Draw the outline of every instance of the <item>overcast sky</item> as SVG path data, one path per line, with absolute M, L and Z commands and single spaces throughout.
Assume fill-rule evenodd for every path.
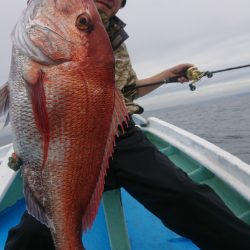
M 127 44 L 135 70 L 140 78 L 146 77 L 179 63 L 188 62 L 196 64 L 202 70 L 211 70 L 247 64 L 250 64 L 250 0 L 128 0 L 127 6 L 121 11 L 119 15 L 127 24 L 126 29 L 130 36 L 127 42 Z M 10 33 L 22 10 L 25 8 L 26 0 L 1 0 L 0 19 L 0 32 L 1 36 L 0 57 L 0 84 L 7 80 L 11 55 L 11 48 Z M 194 96 L 204 95 L 204 91 L 209 90 L 209 93 L 213 93 L 210 86 L 216 86 L 211 83 L 219 83 L 216 87 L 216 93 L 226 94 L 232 91 L 238 92 L 243 91 L 250 91 L 250 68 L 247 69 L 228 73 L 218 74 L 211 79 L 203 79 L 199 86 Z M 164 86 L 153 95 L 144 98 L 143 104 L 153 103 L 156 94 L 159 101 L 160 95 L 162 99 L 171 92 L 182 92 L 178 95 L 181 99 L 185 96 L 191 95 L 186 84 L 185 86 L 174 84 L 171 86 Z M 237 82 L 237 86 L 235 86 L 234 82 Z

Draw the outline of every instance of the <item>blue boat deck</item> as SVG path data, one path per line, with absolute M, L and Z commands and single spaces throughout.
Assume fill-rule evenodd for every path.
M 170 230 L 165 228 L 159 220 L 145 209 L 126 192 L 127 191 L 122 190 L 122 197 L 125 216 L 131 247 L 132 250 L 162 250 L 166 249 L 170 250 L 199 250 L 191 241 L 176 234 Z M 101 204 L 99 211 L 92 228 L 83 237 L 83 241 L 87 250 L 110 250 L 109 243 L 108 234 L 105 221 L 103 208 Z M 19 222 L 21 216 L 25 208 L 25 204 L 24 200 L 20 200 L 12 207 L 0 214 L 0 250 L 4 250 L 4 244 L 7 237 L 8 230 Z

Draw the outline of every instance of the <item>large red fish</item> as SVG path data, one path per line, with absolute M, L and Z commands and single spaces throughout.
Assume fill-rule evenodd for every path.
M 13 55 L 10 73 L 7 85 L 0 90 L 0 113 L 7 110 L 9 101 L 10 118 L 13 130 L 15 152 L 23 160 L 24 192 L 29 213 L 45 224 L 51 229 L 56 249 L 61 250 L 78 250 L 83 249 L 81 238 L 82 231 L 88 228 L 93 221 L 102 195 L 104 180 L 109 158 L 113 150 L 114 139 L 120 125 L 126 120 L 127 113 L 122 99 L 115 87 L 114 78 L 114 61 L 112 49 L 108 37 L 92 0 L 31 0 L 18 22 L 12 34 L 13 46 Z

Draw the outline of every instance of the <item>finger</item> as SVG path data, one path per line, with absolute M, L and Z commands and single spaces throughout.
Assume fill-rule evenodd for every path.
M 183 77 L 179 77 L 178 80 L 178 82 L 183 83 L 190 81 L 187 79 L 188 78 L 181 76 Z

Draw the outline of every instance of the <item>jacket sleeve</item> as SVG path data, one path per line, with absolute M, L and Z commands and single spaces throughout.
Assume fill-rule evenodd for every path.
M 129 86 L 134 86 L 136 85 L 137 77 L 135 72 L 132 67 L 131 61 L 125 44 L 124 43 L 114 52 L 115 60 L 116 73 L 115 76 L 116 86 L 119 88 L 123 95 L 128 109 L 129 114 L 136 113 L 142 113 L 143 109 L 140 106 L 132 101 L 138 97 L 138 89 L 129 88 L 125 88 Z

